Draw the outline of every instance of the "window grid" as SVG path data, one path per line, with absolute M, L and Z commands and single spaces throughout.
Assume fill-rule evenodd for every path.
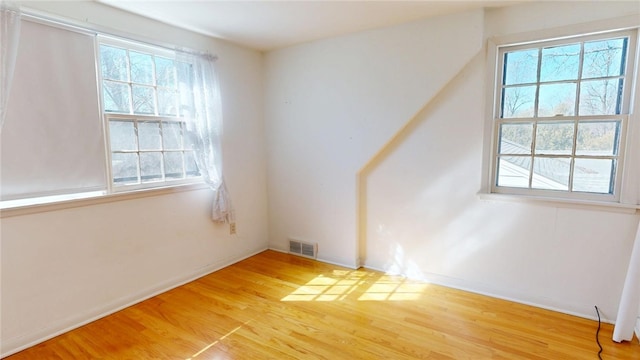
M 191 178 L 200 176 L 194 161 L 195 157 L 194 150 L 190 148 L 184 137 L 186 126 L 186 121 L 159 117 L 149 117 L 142 119 L 138 117 L 130 117 L 126 115 L 108 115 L 107 120 L 110 126 L 117 123 L 132 124 L 131 138 L 135 141 L 130 143 L 131 148 L 114 150 L 112 145 L 111 155 L 113 184 L 117 186 L 141 184 L 155 182 L 160 182 Z M 143 148 L 140 138 L 140 124 L 158 124 L 159 147 Z M 144 176 L 142 170 L 145 165 L 142 161 L 143 154 L 160 154 L 160 160 L 155 174 Z M 132 172 L 130 163 L 128 176 L 117 175 L 123 172 L 118 163 L 119 154 L 135 155 L 134 168 Z M 179 161 L 171 165 L 177 169 L 170 170 L 166 168 L 170 155 L 179 155 Z M 177 138 L 178 146 L 166 146 L 167 138 Z M 113 134 L 117 131 L 110 130 L 111 143 L 116 143 L 118 134 Z M 178 130 L 171 131 L 169 125 L 177 125 Z
M 535 168 L 536 160 L 549 159 L 568 160 L 570 169 L 567 173 L 568 177 L 566 191 L 571 192 L 577 191 L 582 192 L 573 188 L 576 160 L 608 160 L 612 161 L 613 180 L 618 172 L 619 164 L 621 159 L 619 147 L 622 138 L 619 130 L 626 125 L 626 117 L 616 117 L 609 122 L 617 124 L 614 144 L 615 146 L 611 155 L 582 155 L 577 153 L 577 140 L 578 126 L 591 122 L 604 123 L 603 119 L 591 120 L 593 121 L 575 120 L 571 120 L 572 132 L 572 139 L 571 152 L 564 154 L 548 154 L 535 151 L 537 137 L 534 135 L 531 144 L 531 151 L 526 154 L 521 154 L 499 150 L 496 156 L 496 162 L 499 163 L 501 158 L 506 158 L 510 157 L 519 158 L 525 158 L 529 159 L 528 172 L 527 188 L 532 189 L 537 189 L 533 182 L 536 176 Z M 532 132 L 535 134 L 539 123 L 550 123 L 550 121 L 541 121 L 537 120 L 532 123 Z M 611 182 L 607 191 L 599 193 L 606 194 L 613 194 L 614 181 Z M 509 125 L 516 122 L 510 122 L 499 121 L 498 128 L 503 124 Z M 496 179 L 500 176 L 498 172 Z M 546 189 L 549 190 L 559 190 L 557 189 Z M 539 188 L 541 190 L 545 189 Z
M 100 63 L 103 104 L 109 152 L 111 187 L 113 191 L 127 190 L 171 185 L 196 181 L 201 175 L 195 162 L 195 153 L 187 138 L 187 125 L 190 120 L 188 112 L 183 113 L 178 106 L 179 100 L 191 102 L 192 93 L 179 94 L 178 71 L 182 74 L 190 70 L 190 65 L 175 61 L 167 51 L 109 39 L 103 39 L 100 43 Z
M 498 53 L 500 61 L 496 101 L 498 117 L 494 119 L 496 137 L 494 156 L 492 191 L 497 192 L 532 195 L 536 194 L 569 197 L 604 198 L 609 201 L 618 199 L 623 159 L 623 145 L 625 140 L 628 117 L 623 111 L 628 111 L 630 95 L 627 82 L 631 80 L 628 56 L 631 34 L 613 35 L 609 37 L 587 37 L 565 41 L 543 42 L 533 45 L 524 45 L 500 48 Z M 585 44 L 592 45 L 608 41 L 618 41 L 622 44 L 619 56 L 619 73 L 612 75 L 610 67 L 605 68 L 607 72 L 601 76 L 587 75 Z M 568 79 L 543 79 L 543 73 L 545 50 L 566 47 L 579 44 L 576 76 Z M 571 111 L 563 114 L 556 113 L 546 114 L 541 113 L 542 89 L 556 85 L 575 87 Z M 517 81 L 509 78 L 509 55 L 534 50 L 536 54 L 534 78 Z M 610 153 L 589 153 L 584 149 L 580 149 L 580 140 L 587 132 L 581 128 L 609 128 L 608 138 Z M 565 126 L 571 126 L 571 131 L 566 137 L 570 139 L 570 148 L 566 151 L 551 151 L 559 149 L 539 149 L 538 144 L 544 142 L 547 135 L 541 134 L 540 129 Z M 552 186 L 540 183 L 541 173 L 536 170 L 546 162 L 564 162 L 566 179 Z M 601 114 L 588 112 L 581 102 L 594 94 L 587 93 L 582 96 L 581 91 L 588 91 L 585 86 L 599 83 L 604 84 L 603 107 L 608 106 Z M 531 108 L 528 116 L 506 111 L 509 104 L 508 92 L 516 93 L 525 90 L 533 90 Z M 505 144 L 509 139 L 504 136 L 504 127 L 523 125 L 530 128 L 530 140 L 525 144 Z M 584 165 L 597 164 L 604 176 L 609 178 L 608 186 L 584 186 L 590 181 L 589 174 L 578 178 L 577 173 L 595 172 Z M 507 173 L 510 168 L 513 178 L 526 176 L 526 182 L 510 182 L 500 171 Z M 606 102 L 612 93 L 615 97 L 614 111 L 605 111 L 612 107 Z M 601 50 L 591 52 L 615 53 L 611 48 Z M 611 84 L 617 85 L 612 89 L 607 88 Z M 518 105 L 508 110 L 518 110 Z M 516 174 L 518 167 L 521 174 Z
M 538 48 L 536 81 L 511 84 L 504 84 L 504 76 L 502 79 L 501 104 L 504 100 L 505 89 L 516 88 L 520 88 L 528 86 L 536 86 L 535 101 L 533 108 L 534 113 L 533 117 L 538 118 L 540 86 L 543 85 L 572 84 L 576 84 L 576 100 L 574 104 L 574 113 L 579 115 L 579 102 L 582 82 L 616 80 L 623 83 L 627 76 L 624 72 L 622 75 L 583 78 L 582 76 L 577 79 L 569 80 L 541 81 L 540 77 L 542 54 L 542 48 Z M 504 115 L 504 107 L 500 105 L 500 118 L 513 118 Z M 584 59 L 584 43 L 581 42 L 580 59 Z M 579 61 L 578 74 L 582 74 L 583 61 Z M 616 115 L 621 113 L 620 105 L 622 105 L 619 101 L 616 106 Z M 617 99 L 622 100 L 621 94 L 623 86 L 619 85 L 620 94 Z M 626 53 L 626 46 L 622 57 L 625 61 Z M 505 70 L 506 62 L 503 61 L 503 75 Z M 620 66 L 625 67 L 624 60 Z M 504 51 L 503 55 L 508 51 Z
M 147 52 L 120 47 L 109 43 L 100 45 L 102 66 L 103 95 L 106 99 L 105 113 L 124 113 L 140 115 L 171 116 L 183 115 L 178 113 L 177 101 L 179 92 L 177 82 L 177 74 L 175 61 L 166 56 L 162 56 Z M 149 81 L 143 82 L 139 80 L 140 76 L 135 76 L 131 58 L 133 54 L 149 58 L 147 70 Z M 125 76 L 121 78 L 115 76 L 109 71 L 104 71 L 106 68 L 120 67 L 120 74 Z M 109 90 L 118 86 L 126 89 L 124 94 L 111 95 Z M 121 52 L 120 59 L 121 63 L 117 64 L 117 60 L 105 55 L 111 52 Z M 136 100 L 145 100 L 149 102 L 146 108 L 136 107 Z M 159 94 L 166 94 L 169 98 L 161 103 Z M 164 62 L 166 69 L 159 69 L 157 62 Z M 151 90 L 145 97 L 142 91 Z M 112 101 L 117 108 L 113 108 L 108 100 Z M 118 100 L 122 102 L 126 101 L 126 105 L 121 103 L 117 104 Z M 163 72 L 164 76 L 159 76 L 159 72 Z M 137 97 L 138 93 L 142 94 L 142 97 Z M 160 105 L 168 105 L 166 108 Z M 117 95 L 122 95 L 119 99 Z

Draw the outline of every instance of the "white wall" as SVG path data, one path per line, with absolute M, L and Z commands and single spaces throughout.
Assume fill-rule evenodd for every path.
M 483 37 L 517 33 L 640 13 L 635 3 L 558 3 L 538 2 L 504 9 L 464 13 L 310 43 L 269 53 L 266 57 L 266 119 L 268 157 L 270 246 L 284 250 L 288 236 L 319 243 L 319 258 L 355 267 L 359 257 L 368 267 L 409 275 L 448 285 L 595 318 L 594 305 L 598 305 L 604 318 L 612 321 L 615 317 L 639 215 L 536 203 L 481 200 L 477 194 L 481 188 L 485 90 L 485 58 Z
M 389 138 L 472 57 L 480 51 L 482 34 L 482 12 L 475 12 L 413 23 L 315 42 L 269 53 L 266 57 L 266 84 L 265 97 L 268 141 L 270 241 L 272 247 L 286 250 L 288 237 L 319 243 L 319 258 L 355 267 L 358 257 L 355 239 L 357 235 L 356 174 Z M 452 39 L 461 46 L 450 47 Z
M 220 75 L 225 129 L 223 144 L 227 182 L 236 210 L 238 234 L 230 237 L 228 226 L 214 224 L 210 219 L 211 193 L 207 190 L 189 191 L 1 219 L 1 327 L 0 352 L 2 356 L 89 320 L 265 249 L 268 243 L 265 140 L 263 118 L 262 54 L 227 43 L 171 27 L 91 2 L 28 2 L 24 6 L 132 34 L 137 37 L 209 51 L 219 56 L 218 67 Z

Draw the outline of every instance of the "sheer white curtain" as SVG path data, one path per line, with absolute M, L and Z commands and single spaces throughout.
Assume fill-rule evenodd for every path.
M 215 57 L 208 55 L 201 55 L 178 51 L 176 56 L 180 91 L 181 113 L 196 120 L 188 123 L 186 137 L 195 151 L 196 162 L 206 182 L 215 194 L 212 206 L 212 220 L 216 222 L 229 223 L 235 223 L 234 213 L 223 175 L 222 146 L 221 147 L 223 125 L 222 118 L 220 90 L 215 65 Z
M 0 1 L 0 132 L 4 122 L 13 75 L 18 47 L 20 31 L 20 19 L 21 17 L 19 8 L 15 3 Z

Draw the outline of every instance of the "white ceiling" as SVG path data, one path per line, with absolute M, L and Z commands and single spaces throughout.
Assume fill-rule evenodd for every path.
M 395 1 L 391 0 L 363 1 L 298 1 L 294 0 L 282 1 L 202 0 L 198 1 L 182 0 L 95 0 L 102 3 L 196 32 L 220 38 L 258 50 L 266 51 L 314 40 L 370 29 L 388 26 L 435 16 L 485 7 L 504 6 L 527 0 L 503 1 L 463 1 L 459 0 L 439 1 L 424 0 L 420 1 Z

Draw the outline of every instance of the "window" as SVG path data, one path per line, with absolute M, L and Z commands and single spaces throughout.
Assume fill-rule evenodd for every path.
M 230 220 L 230 209 L 222 174 L 220 140 L 222 124 L 219 87 L 210 55 L 176 51 L 99 34 L 92 30 L 30 15 L 21 20 L 20 43 L 31 46 L 19 46 L 13 80 L 0 145 L 3 154 L 0 163 L 0 208 L 4 217 L 7 209 L 15 209 L 85 199 L 94 199 L 120 192 L 164 188 L 189 184 L 198 185 L 187 189 L 207 186 L 223 194 L 215 198 L 216 219 Z M 47 116 L 53 111 L 64 116 Z
M 495 94 L 492 181 L 492 192 L 607 201 L 618 201 L 622 179 L 635 61 L 635 31 L 626 31 L 510 46 L 499 47 Z
M 190 120 L 188 111 L 178 105 L 193 98 L 189 90 L 180 91 L 179 80 L 188 81 L 191 68 L 189 64 L 177 62 L 172 52 L 155 48 L 129 43 L 101 39 L 100 50 L 101 89 L 108 136 L 111 183 L 114 191 L 166 185 L 201 177 L 195 160 L 193 147 L 186 130 Z

